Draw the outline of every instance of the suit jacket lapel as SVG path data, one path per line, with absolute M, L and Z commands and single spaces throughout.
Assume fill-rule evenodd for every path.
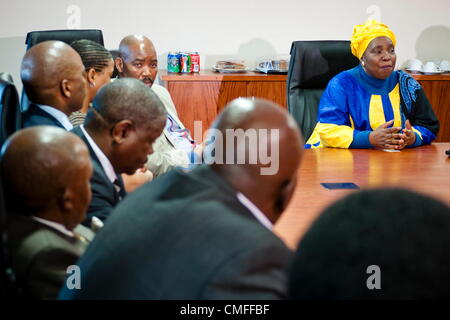
M 108 184 L 113 191 L 114 189 L 114 198 L 115 202 L 119 202 L 119 194 L 114 186 L 114 184 L 110 182 L 109 178 L 104 170 L 102 165 L 100 161 L 94 151 L 83 132 L 79 126 L 78 126 L 71 130 L 71 131 L 77 135 L 84 141 L 88 148 L 94 169 L 94 171 L 98 172 L 102 177 L 104 180 L 108 182 Z M 123 186 L 123 181 L 120 175 L 120 174 L 115 173 L 118 177 L 119 183 Z M 124 187 L 120 189 L 125 191 Z M 123 199 L 124 196 L 121 195 Z

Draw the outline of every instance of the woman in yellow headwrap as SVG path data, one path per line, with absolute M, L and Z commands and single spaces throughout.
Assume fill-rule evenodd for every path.
M 400 149 L 428 144 L 435 138 L 439 128 L 439 123 L 424 92 L 419 83 L 403 71 L 394 71 L 396 60 L 396 55 L 395 51 L 396 39 L 394 34 L 387 26 L 375 20 L 369 20 L 363 25 L 356 25 L 353 30 L 353 35 L 351 39 L 351 51 L 360 60 L 360 64 L 354 68 L 340 73 L 331 79 L 321 98 L 319 106 L 318 123 L 305 148 L 329 147 L 346 148 L 365 148 Z

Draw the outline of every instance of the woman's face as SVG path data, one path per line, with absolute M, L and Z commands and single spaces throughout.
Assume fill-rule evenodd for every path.
M 111 79 L 114 69 L 114 62 L 111 58 L 107 66 L 104 68 L 99 72 L 95 72 L 94 81 L 95 85 L 93 87 L 89 87 L 90 91 L 91 102 L 99 89 L 111 81 Z
M 374 39 L 370 42 L 361 60 L 363 67 L 368 74 L 376 78 L 381 79 L 385 79 L 389 77 L 394 70 L 396 62 L 396 55 L 394 45 L 389 37 L 382 36 Z

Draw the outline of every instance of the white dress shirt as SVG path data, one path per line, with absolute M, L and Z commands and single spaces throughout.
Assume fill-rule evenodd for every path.
M 74 236 L 73 232 L 67 229 L 66 228 L 65 226 L 59 223 L 52 221 L 51 221 L 44 219 L 38 217 L 32 216 L 32 219 L 50 227 L 70 237 L 74 237 Z
M 69 131 L 69 130 L 73 129 L 73 125 L 71 124 L 67 115 L 61 111 L 53 107 L 45 105 L 37 104 L 38 107 L 49 114 L 53 117 L 59 122 L 62 124 L 65 129 Z

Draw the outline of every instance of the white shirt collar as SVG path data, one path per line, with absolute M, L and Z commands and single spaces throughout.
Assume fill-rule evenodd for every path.
M 73 129 L 73 125 L 70 122 L 68 116 L 64 113 L 62 111 L 50 106 L 45 105 L 37 104 L 38 107 L 44 111 L 48 113 L 61 123 L 65 129 L 69 131 Z
M 270 230 L 274 229 L 273 228 L 273 224 L 271 222 L 261 210 L 257 207 L 246 197 L 241 193 L 239 192 L 238 191 L 237 196 L 238 200 L 254 215 L 257 220 L 267 228 Z
M 118 178 L 111 163 L 104 153 L 103 152 L 94 141 L 85 129 L 84 125 L 80 125 L 80 127 L 85 136 L 93 150 L 100 162 L 107 176 L 111 183 L 115 183 L 113 182 Z
M 66 228 L 65 226 L 59 223 L 52 221 L 51 221 L 34 216 L 32 216 L 32 219 L 50 227 L 51 228 L 56 230 L 70 237 L 74 237 L 74 236 L 73 232 L 67 229 Z

